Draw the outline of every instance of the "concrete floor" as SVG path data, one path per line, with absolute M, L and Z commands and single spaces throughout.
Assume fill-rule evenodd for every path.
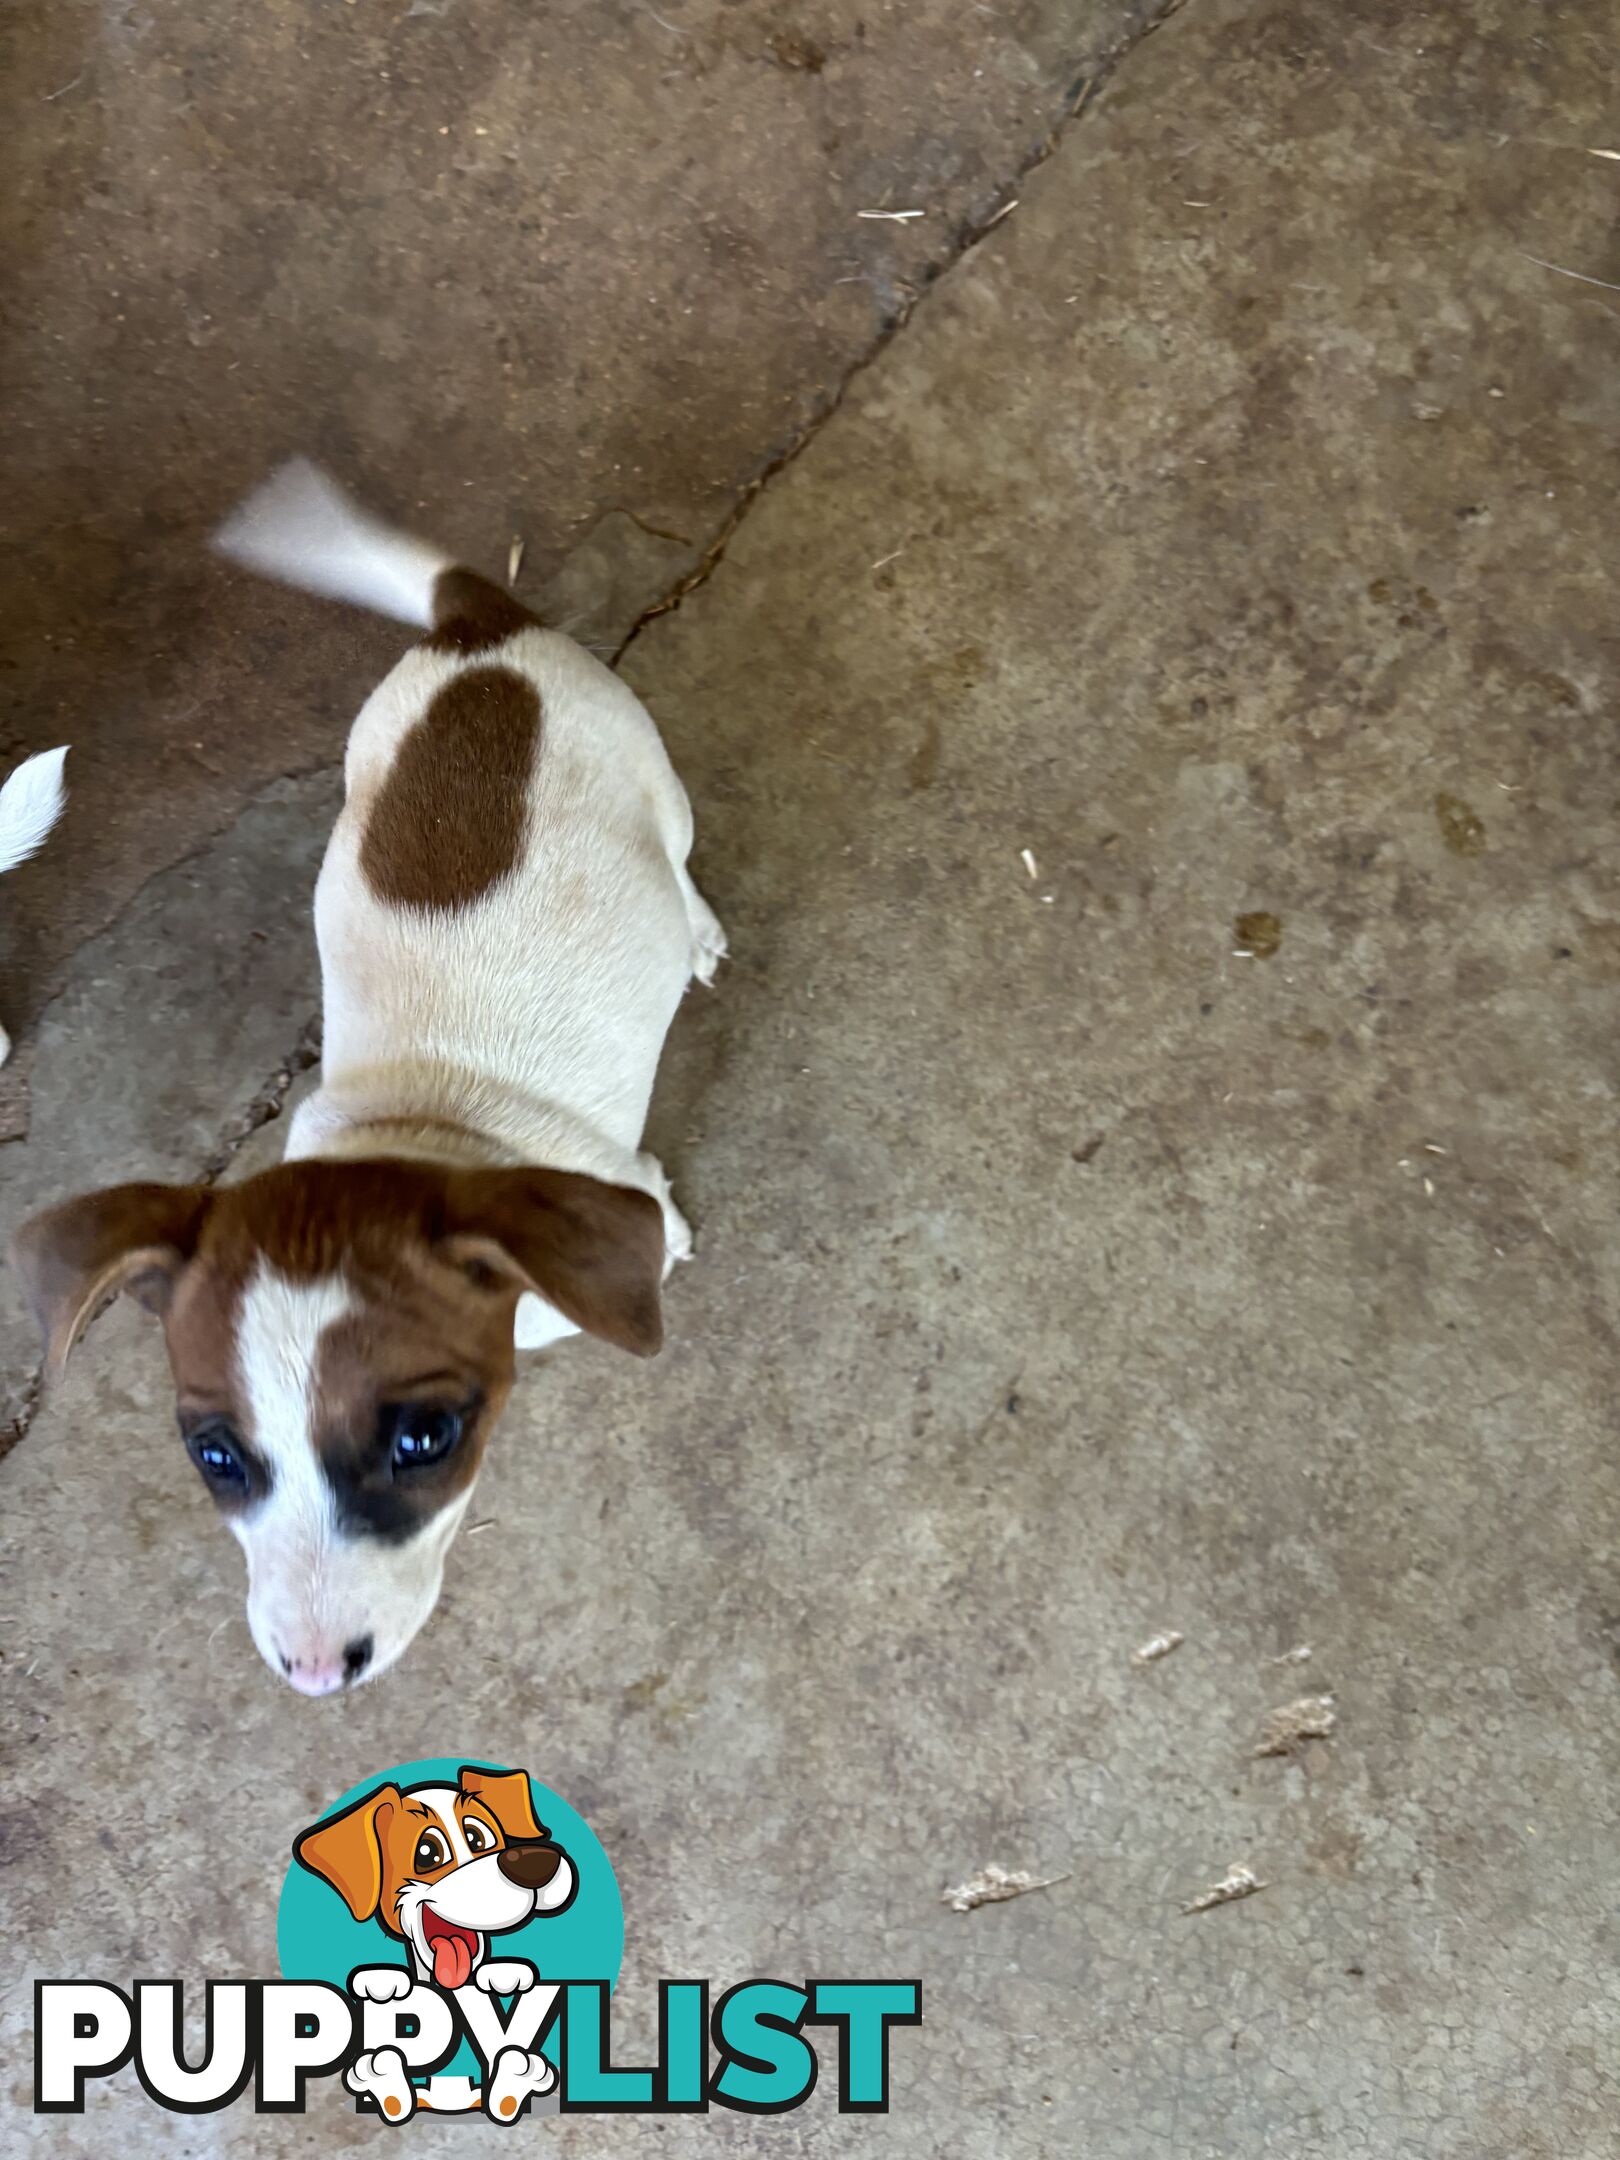
M 319 1706 L 277 1688 L 246 1640 L 234 1557 L 177 1453 L 156 1333 L 120 1309 L 3 1466 L 5 1813 L 9 2140 L 64 2154 L 341 2150 L 376 2133 L 329 2102 L 305 2122 L 163 2118 L 125 2078 L 74 2124 L 27 2115 L 28 1980 L 34 1972 L 271 1971 L 274 1904 L 291 1832 L 371 1765 L 454 1748 L 526 1761 L 587 1813 L 617 1865 L 626 1905 L 625 2051 L 646 2033 L 659 1974 L 920 1973 L 926 2023 L 897 2042 L 892 2114 L 840 2121 L 822 2095 L 783 2122 L 566 2120 L 544 2132 L 578 2160 L 643 2151 L 1252 2160 L 1256 2154 L 1552 2160 L 1602 2151 L 1615 2122 L 1620 1460 L 1615 1448 L 1616 640 L 1608 466 L 1620 413 L 1612 295 L 1525 258 L 1615 280 L 1607 9 L 1316 9 L 1303 0 L 1198 0 L 1128 51 L 996 228 L 958 262 L 740 521 L 707 579 L 633 638 L 623 665 L 662 723 L 699 810 L 698 875 L 733 935 L 734 963 L 678 1020 L 652 1126 L 701 1241 L 670 1299 L 671 1348 L 647 1369 L 577 1344 L 529 1374 L 474 1508 L 504 1525 L 460 1546 L 440 1615 L 396 1675 Z M 335 785 L 321 770 L 253 792 L 242 814 L 61 962 L 33 1051 L 31 1130 L 5 1151 L 4 1214 L 94 1178 L 266 1160 L 316 989 L 302 915 Z M 231 654 L 256 747 L 318 676 L 331 740 L 388 633 L 328 646 L 312 605 L 214 582 L 153 699 Z M 1290 1761 L 1252 1757 L 1263 1713 L 1306 1687 L 1335 1693 L 1339 1730 Z M 938 1891 L 990 1859 L 1066 1879 L 1036 1896 L 956 1916 Z M 399 500 L 505 464 L 500 414 L 449 446 Z M 529 513 L 516 486 L 452 513 L 489 558 Z M 1193 1919 L 1177 1908 L 1238 1860 L 1270 1887 Z M 26 1416 L 26 1343 L 9 1286 L 0 1324 Z M 1129 1652 L 1166 1626 L 1186 1644 L 1144 1671 Z

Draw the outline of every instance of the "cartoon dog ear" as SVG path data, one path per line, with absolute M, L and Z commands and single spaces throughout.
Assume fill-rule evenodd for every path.
M 469 1765 L 459 1771 L 459 1783 L 463 1792 L 482 1801 L 494 1815 L 508 1840 L 544 1840 L 548 1834 L 535 1816 L 528 1776 L 521 1770 L 502 1773 Z
M 379 1818 L 385 1822 L 402 1800 L 398 1787 L 388 1783 L 340 1814 L 303 1831 L 294 1842 L 294 1857 L 305 1867 L 328 1882 L 343 1898 L 355 1920 L 366 1921 L 379 1914 L 383 1881 Z
M 455 1265 L 484 1270 L 543 1297 L 578 1327 L 636 1355 L 653 1356 L 663 1344 L 660 1298 L 666 1255 L 663 1209 L 648 1193 L 579 1174 L 546 1168 L 464 1171 L 449 1178 L 447 1192 L 448 1235 L 441 1249 Z
M 88 1194 L 25 1221 L 13 1243 L 12 1254 L 45 1337 L 49 1376 L 57 1379 L 79 1337 L 101 1305 L 126 1290 L 151 1311 L 164 1310 L 179 1272 L 193 1252 L 213 1195 L 207 1187 L 130 1184 Z

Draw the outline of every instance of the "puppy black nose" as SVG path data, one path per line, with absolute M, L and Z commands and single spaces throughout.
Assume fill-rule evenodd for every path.
M 350 1642 L 345 1648 L 343 1660 L 345 1683 L 352 1683 L 360 1678 L 371 1660 L 374 1652 L 374 1638 L 371 1633 Z
M 505 1846 L 498 1855 L 498 1866 L 501 1873 L 521 1887 L 537 1890 L 542 1888 L 552 1880 L 563 1860 L 561 1848 L 545 1841 L 518 1841 Z

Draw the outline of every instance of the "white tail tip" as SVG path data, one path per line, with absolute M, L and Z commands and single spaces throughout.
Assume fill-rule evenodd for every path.
M 67 798 L 62 773 L 68 746 L 64 745 L 37 754 L 16 767 L 0 788 L 0 872 L 8 871 L 38 852 L 62 813 Z
M 226 520 L 213 539 L 215 550 L 245 567 L 298 588 L 370 608 L 425 629 L 433 625 L 433 584 L 452 560 L 441 551 L 372 517 L 306 458 L 295 458 L 282 466 Z

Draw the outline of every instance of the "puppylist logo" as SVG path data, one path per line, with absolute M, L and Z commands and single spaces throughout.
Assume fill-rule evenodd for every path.
M 407 1763 L 355 1787 L 295 1837 L 278 1915 L 279 1980 L 206 1981 L 202 2056 L 190 2062 L 182 2048 L 183 1982 L 137 1979 L 128 1991 L 103 1980 L 40 1980 L 35 1987 L 35 2112 L 80 2113 L 88 2084 L 130 2064 L 151 2100 L 178 2113 L 209 2113 L 240 2103 L 262 2113 L 302 2113 L 311 2081 L 341 2080 L 356 2109 L 400 2126 L 420 2114 L 482 2116 L 507 2126 L 534 2112 L 780 2113 L 804 2104 L 819 2082 L 816 2028 L 838 2031 L 838 2107 L 846 2113 L 888 2110 L 890 2028 L 921 2023 L 920 1983 L 890 1980 L 743 1981 L 715 1997 L 707 1979 L 660 1982 L 657 2062 L 632 2069 L 611 2062 L 610 2001 L 623 1953 L 623 1914 L 611 1863 L 583 1817 L 525 1772 L 444 1758 Z

